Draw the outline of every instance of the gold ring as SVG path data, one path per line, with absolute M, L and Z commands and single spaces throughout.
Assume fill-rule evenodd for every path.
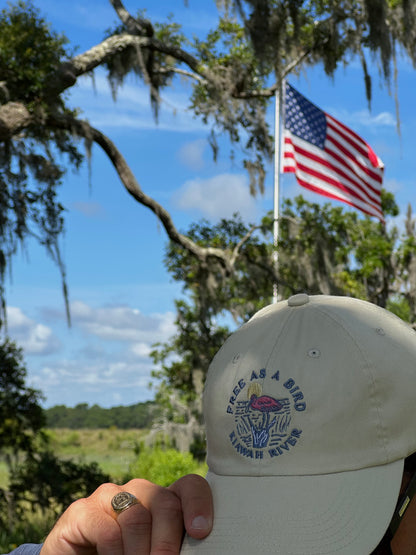
M 111 501 L 111 505 L 116 514 L 121 514 L 125 510 L 134 505 L 139 504 L 139 502 L 136 497 L 132 494 L 128 492 L 123 491 L 118 493 L 113 497 Z

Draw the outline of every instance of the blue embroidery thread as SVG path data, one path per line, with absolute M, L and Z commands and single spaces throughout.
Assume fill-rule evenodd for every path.
M 266 379 L 266 368 L 251 371 L 248 385 L 245 379 L 240 379 L 234 388 L 228 402 L 227 412 L 234 417 L 235 426 L 229 437 L 232 445 L 239 454 L 245 457 L 255 459 L 271 458 L 282 455 L 296 445 L 303 431 L 296 428 L 290 428 L 292 417 L 292 411 L 302 412 L 306 410 L 306 401 L 300 388 L 291 377 L 283 383 L 282 393 L 286 396 L 276 398 L 263 393 L 261 384 L 258 380 Z M 270 376 L 272 380 L 280 381 L 280 374 L 278 370 Z

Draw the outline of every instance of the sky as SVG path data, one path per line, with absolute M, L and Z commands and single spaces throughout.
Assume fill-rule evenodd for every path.
M 63 181 L 59 197 L 66 208 L 66 230 L 61 246 L 67 273 L 72 322 L 71 328 L 66 322 L 61 280 L 58 269 L 34 241 L 16 254 L 6 288 L 8 334 L 24 349 L 28 384 L 44 392 L 43 406 L 93 404 L 108 407 L 131 404 L 154 398 L 154 388 L 149 388 L 153 366 L 149 354 L 154 343 L 166 341 L 174 334 L 174 300 L 181 296 L 180 284 L 173 282 L 163 263 L 167 235 L 155 216 L 126 193 L 110 163 L 98 147 L 93 147 L 90 173 L 86 163 L 77 174 L 69 170 Z M 227 148 L 221 151 L 218 160 L 214 163 L 207 139 L 210 130 L 187 110 L 189 89 L 182 78 L 162 94 L 162 105 L 158 124 L 154 121 L 150 107 L 148 90 L 132 78 L 119 93 L 115 104 L 103 73 L 97 70 L 93 84 L 91 78 L 80 78 L 70 93 L 69 103 L 82 109 L 84 117 L 110 137 L 124 155 L 145 193 L 149 194 L 169 211 L 177 228 L 184 232 L 191 222 L 204 218 L 213 223 L 238 211 L 246 222 L 259 222 L 265 211 L 273 209 L 273 168 L 269 165 L 264 196 L 257 198 L 250 197 L 247 176 L 238 164 L 230 160 Z M 368 109 L 360 65 L 354 62 L 336 72 L 334 79 L 329 79 L 319 67 L 291 80 L 291 84 L 310 100 L 364 137 L 385 164 L 384 188 L 393 192 L 402 212 L 395 224 L 401 224 L 409 202 L 415 204 L 416 157 L 415 153 L 416 105 L 414 101 L 416 72 L 405 59 L 399 59 L 398 93 L 402 135 L 397 133 L 394 94 L 383 88 L 376 66 L 371 68 L 374 83 L 372 109 Z M 101 41 L 105 31 L 118 20 L 108 0 L 33 0 L 55 31 L 63 32 L 80 53 Z M 143 7 L 151 21 L 165 21 L 171 12 L 187 34 L 204 35 L 216 22 L 215 2 L 206 0 L 143 0 L 125 0 L 124 5 L 132 14 Z M 309 201 L 326 202 L 324 198 L 300 188 L 291 174 L 281 178 L 281 196 L 288 199 L 302 193 Z M 269 121 L 273 126 L 273 112 L 271 108 Z M 7 2 L 0 0 L 1 10 Z

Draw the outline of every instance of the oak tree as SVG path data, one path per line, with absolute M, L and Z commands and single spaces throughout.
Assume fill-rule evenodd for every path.
M 191 86 L 189 104 L 194 113 L 206 123 L 215 156 L 218 148 L 216 137 L 220 132 L 228 135 L 233 149 L 242 149 L 252 192 L 262 191 L 265 173 L 265 162 L 273 155 L 273 143 L 266 117 L 267 105 L 287 75 L 322 62 L 327 75 L 332 75 L 338 66 L 358 57 L 361 61 L 368 101 L 372 95 L 369 61 L 375 61 L 387 86 L 394 82 L 396 53 L 404 51 L 412 62 L 416 62 L 415 35 L 416 4 L 407 0 L 333 0 L 327 3 L 320 0 L 218 0 L 218 26 L 201 39 L 182 35 L 179 22 L 161 24 L 148 20 L 142 13 L 130 14 L 119 0 L 110 0 L 121 24 L 108 32 L 101 42 L 75 56 L 65 37 L 53 31 L 32 3 L 19 1 L 0 12 L 0 294 L 4 317 L 5 299 L 5 276 L 18 246 L 34 235 L 60 267 L 65 300 L 67 296 L 65 267 L 59 248 L 59 238 L 64 229 L 63 208 L 58 196 L 62 175 L 70 167 L 78 167 L 83 159 L 79 141 L 86 142 L 88 151 L 94 142 L 103 150 L 118 174 L 121 183 L 135 201 L 153 211 L 162 224 L 169 239 L 186 250 L 210 276 L 208 283 L 214 280 L 220 266 L 222 275 L 228 278 L 238 274 L 241 246 L 236 244 L 232 250 L 211 244 L 202 245 L 177 229 L 168 211 L 151 197 L 152 183 L 145 184 L 149 192 L 145 192 L 112 139 L 82 118 L 80 110 L 68 109 L 65 94 L 81 76 L 93 73 L 97 67 L 105 67 L 115 96 L 129 74 L 134 73 L 149 90 L 150 104 L 157 118 L 162 90 L 170 86 L 178 76 L 188 78 Z

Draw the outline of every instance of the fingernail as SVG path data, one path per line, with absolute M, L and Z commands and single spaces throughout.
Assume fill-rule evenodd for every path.
M 193 519 L 193 520 L 191 524 L 192 529 L 197 530 L 207 530 L 210 528 L 211 524 L 209 520 L 206 517 L 202 516 L 198 516 Z

